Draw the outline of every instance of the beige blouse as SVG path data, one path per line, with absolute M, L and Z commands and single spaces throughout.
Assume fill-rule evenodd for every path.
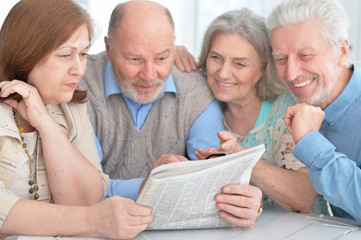
M 22 149 L 22 142 L 15 122 L 13 116 L 12 108 L 8 105 L 4 103 L 0 103 L 0 191 L 0 228 L 14 203 L 21 198 L 12 192 L 8 188 L 12 181 L 20 160 L 19 155 Z M 51 115 L 63 128 L 70 141 L 84 156 L 88 161 L 98 169 L 99 173 L 102 177 L 104 186 L 104 196 L 106 195 L 109 183 L 109 179 L 107 175 L 103 173 L 100 163 L 99 155 L 96 148 L 94 135 L 92 126 L 89 120 L 86 109 L 86 104 L 63 103 L 65 104 L 45 105 Z M 39 201 L 46 202 L 52 202 L 51 194 L 47 178 L 47 174 L 42 153 L 42 146 L 40 137 L 38 136 L 37 152 L 38 170 L 38 184 L 39 188 L 38 193 L 40 196 Z

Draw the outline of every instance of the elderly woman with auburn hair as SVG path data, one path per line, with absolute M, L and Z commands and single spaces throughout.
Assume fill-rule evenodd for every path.
M 87 115 L 85 103 L 86 92 L 76 89 L 85 71 L 88 51 L 92 34 L 92 26 L 90 17 L 85 11 L 71 0 L 21 0 L 13 7 L 4 22 L 0 32 L 0 181 L 0 235 L 93 235 L 114 238 L 131 238 L 144 229 L 152 220 L 151 209 L 137 205 L 131 200 L 115 197 L 102 201 L 108 187 L 108 176 L 103 174 L 95 145 L 92 127 Z

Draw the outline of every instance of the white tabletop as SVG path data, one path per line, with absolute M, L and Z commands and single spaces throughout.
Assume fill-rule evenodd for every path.
M 182 230 L 150 231 L 144 231 L 134 238 L 136 240 L 182 240 L 186 239 L 199 240 L 233 240 L 237 239 L 256 240 L 274 239 L 301 240 L 324 240 L 328 239 L 347 240 L 352 240 L 361 239 L 361 224 L 354 221 L 350 221 L 343 219 L 320 215 L 316 216 L 275 210 L 269 211 L 265 210 L 253 227 L 242 228 L 206 229 Z M 41 237 L 19 236 L 11 236 L 5 240 L 51 240 L 56 239 L 89 240 L 93 240 L 98 238 L 82 237 Z

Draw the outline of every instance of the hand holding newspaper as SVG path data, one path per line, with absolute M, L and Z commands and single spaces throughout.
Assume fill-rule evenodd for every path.
M 221 157 L 205 160 L 172 163 L 160 166 L 152 170 L 137 201 L 138 204 L 148 206 L 152 208 L 154 217 L 154 221 L 148 226 L 147 230 L 210 228 L 230 227 L 234 226 L 218 215 L 219 210 L 216 206 L 215 195 L 221 192 L 223 186 L 229 184 L 249 184 L 252 169 L 264 152 L 264 144 L 239 152 Z

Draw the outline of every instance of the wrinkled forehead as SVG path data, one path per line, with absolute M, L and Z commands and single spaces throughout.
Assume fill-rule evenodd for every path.
M 299 51 L 304 49 L 308 49 L 312 48 L 317 49 L 322 47 L 325 45 L 329 45 L 322 37 L 318 27 L 314 25 L 314 22 L 310 21 L 306 21 L 306 22 L 284 26 L 278 27 L 272 30 L 271 35 L 271 41 L 273 54 L 277 54 L 281 52 Z

